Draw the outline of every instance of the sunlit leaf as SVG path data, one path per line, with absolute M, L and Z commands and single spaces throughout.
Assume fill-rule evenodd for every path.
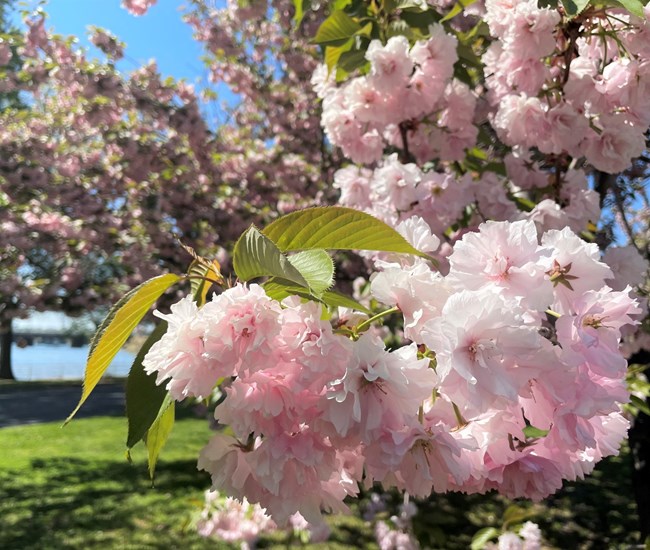
M 344 207 L 317 207 L 294 212 L 279 218 L 264 229 L 263 233 L 276 244 L 279 249 L 284 252 L 314 249 L 364 250 L 403 253 L 427 257 L 424 253 L 417 250 L 397 231 L 383 222 L 364 212 Z
M 527 425 L 523 430 L 523 434 L 528 438 L 542 438 L 549 434 L 549 430 L 544 430 L 531 425 Z
M 287 279 L 304 287 L 309 287 L 308 282 L 279 249 L 273 241 L 251 225 L 242 235 L 237 242 L 233 251 L 233 267 L 239 279 L 243 281 L 248 281 L 259 277 L 268 276 L 279 277 Z
M 499 536 L 499 530 L 494 527 L 485 527 L 477 532 L 472 539 L 471 546 L 470 545 L 471 550 L 483 550 L 483 549 L 489 541 Z
M 300 252 L 288 257 L 289 261 L 300 273 L 308 283 L 309 288 L 317 295 L 329 289 L 334 283 L 334 262 L 328 253 L 322 249 L 315 249 Z
M 638 16 L 636 17 L 644 18 L 644 4 L 639 0 L 617 0 L 614 2 L 608 2 L 615 5 L 619 5 L 623 7 L 627 10 L 632 14 Z
M 78 404 L 67 419 L 66 423 L 70 421 L 91 393 L 103 375 L 113 359 L 122 347 L 136 326 L 157 300 L 169 287 L 182 278 L 176 274 L 166 274 L 149 280 L 127 293 L 110 311 L 96 333 L 91 346 L 84 376 L 82 395 Z
M 324 45 L 340 45 L 356 34 L 362 27 L 357 23 L 344 12 L 340 10 L 336 10 L 323 22 L 319 28 L 313 41 L 314 43 Z
M 174 424 L 175 418 L 175 409 L 174 402 L 169 395 L 165 399 L 161 407 L 159 414 L 147 432 L 145 438 L 148 456 L 148 468 L 150 477 L 153 482 L 155 472 L 155 468 L 161 451 L 166 443 Z

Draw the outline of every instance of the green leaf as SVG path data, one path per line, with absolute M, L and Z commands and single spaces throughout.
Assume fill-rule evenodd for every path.
M 288 259 L 291 263 L 300 273 L 308 283 L 309 287 L 316 296 L 329 289 L 334 283 L 334 263 L 332 259 L 326 251 L 322 249 L 314 249 L 300 252 L 288 257 Z
M 514 524 L 520 523 L 537 515 L 534 509 L 520 507 L 515 504 L 508 507 L 504 513 L 503 517 L 504 521 L 503 528 L 506 529 Z
M 150 478 L 153 482 L 156 464 L 161 451 L 167 441 L 173 427 L 175 419 L 175 409 L 174 402 L 169 395 L 161 406 L 160 413 L 147 432 L 145 439 L 148 455 L 148 467 Z
M 475 2 L 477 0 L 459 0 L 447 14 L 441 19 L 441 23 L 449 20 L 455 17 L 464 11 L 464 9 Z
M 631 404 L 640 411 L 650 416 L 650 407 L 646 401 L 642 399 L 635 395 L 631 395 L 630 398 Z
M 310 0 L 293 0 L 293 3 L 295 10 L 293 21 L 296 28 L 300 26 L 305 12 L 307 8 L 309 10 Z
M 440 15 L 434 10 L 424 10 L 426 11 L 407 9 L 406 9 L 400 13 L 400 19 L 406 22 L 410 27 L 425 30 L 427 30 L 431 24 L 441 21 Z
M 304 287 L 309 287 L 308 282 L 279 249 L 273 241 L 258 230 L 255 226 L 251 225 L 241 236 L 235 245 L 233 252 L 233 267 L 240 280 L 245 281 L 264 276 L 272 276 L 287 279 Z
M 573 18 L 580 14 L 587 6 L 590 2 L 590 0 L 562 0 L 562 2 L 565 12 L 569 18 Z
M 175 274 L 166 274 L 154 278 L 143 283 L 125 295 L 111 310 L 96 332 L 91 346 L 84 376 L 82 395 L 78 404 L 66 420 L 64 425 L 70 421 L 83 404 L 95 387 L 110 364 L 112 360 L 122 347 L 133 330 L 155 302 L 169 287 L 182 278 Z
M 339 68 L 349 73 L 363 66 L 368 62 L 365 56 L 365 50 L 361 49 L 354 49 L 349 51 L 344 52 L 340 57 L 337 64 Z
M 325 63 L 328 69 L 330 73 L 339 62 L 340 57 L 346 52 L 348 52 L 353 45 L 355 40 L 351 39 L 339 46 L 326 46 L 325 53 Z
M 499 530 L 494 527 L 487 527 L 480 530 L 473 536 L 470 548 L 473 550 L 482 550 L 489 541 L 499 536 Z
M 313 41 L 314 43 L 322 45 L 341 45 L 355 35 L 362 27 L 353 20 L 343 11 L 337 10 L 332 13 L 320 26 Z
M 407 242 L 405 238 L 394 229 L 383 222 L 364 212 L 344 207 L 317 207 L 293 212 L 278 219 L 266 227 L 263 233 L 276 244 L 279 249 L 284 252 L 314 249 L 365 250 L 412 254 L 426 258 L 427 255 L 417 250 Z
M 616 0 L 615 4 L 618 4 L 622 6 L 628 11 L 632 14 L 643 19 L 644 17 L 644 4 L 639 0 Z
M 193 258 L 193 262 L 191 263 L 187 273 L 190 279 L 191 291 L 192 295 L 199 306 L 204 304 L 212 284 L 224 285 L 225 281 L 221 273 L 221 267 L 218 261 L 215 259 L 210 260 L 198 255 L 192 247 L 181 244 L 185 251 Z
M 542 438 L 549 434 L 549 430 L 545 430 L 537 428 L 531 425 L 528 425 L 522 430 L 525 437 L 528 438 Z
M 355 300 L 343 294 L 333 290 L 329 290 L 325 291 L 318 297 L 311 294 L 303 288 L 294 284 L 289 281 L 274 278 L 264 283 L 264 289 L 268 296 L 280 302 L 287 297 L 295 295 L 305 299 L 317 301 L 333 308 L 340 307 L 344 307 L 372 315 L 372 311 L 367 308 Z
M 519 196 L 513 196 L 514 201 L 520 210 L 527 212 L 531 211 L 535 208 L 536 204 L 534 202 L 527 198 Z
M 142 363 L 145 356 L 154 343 L 160 340 L 167 330 L 167 323 L 163 321 L 155 327 L 139 351 L 129 372 L 126 385 L 126 411 L 128 423 L 127 449 L 131 448 L 143 438 L 158 416 L 162 405 L 168 393 L 164 385 L 156 385 L 156 374 L 146 374 Z

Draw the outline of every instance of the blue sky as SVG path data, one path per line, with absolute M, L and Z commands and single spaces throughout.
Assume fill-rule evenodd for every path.
M 156 59 L 162 75 L 185 79 L 203 88 L 207 83 L 207 70 L 200 59 L 203 52 L 200 44 L 192 39 L 192 28 L 181 20 L 181 6 L 185 3 L 180 0 L 159 0 L 144 17 L 135 17 L 120 6 L 120 0 L 51 0 L 45 6 L 45 10 L 48 14 L 47 28 L 59 34 L 77 36 L 81 46 L 88 48 L 92 57 L 100 54 L 88 40 L 88 26 L 93 25 L 109 30 L 127 45 L 125 58 L 117 65 L 121 71 L 128 72 L 152 59 Z M 37 8 L 38 2 L 29 0 L 26 5 Z

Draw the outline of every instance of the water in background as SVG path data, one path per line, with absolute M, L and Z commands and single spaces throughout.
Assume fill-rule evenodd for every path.
M 15 378 L 21 381 L 72 379 L 83 379 L 89 348 L 88 346 L 74 348 L 67 345 L 58 345 L 38 344 L 19 349 L 14 343 L 12 347 L 12 365 Z M 135 355 L 124 350 L 120 350 L 107 370 L 106 376 L 123 377 L 127 376 L 134 359 Z

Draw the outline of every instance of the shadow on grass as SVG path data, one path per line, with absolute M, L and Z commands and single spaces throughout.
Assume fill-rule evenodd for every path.
M 209 485 L 207 474 L 197 471 L 195 459 L 158 463 L 155 489 L 151 486 L 143 467 L 121 462 L 83 460 L 74 458 L 32 459 L 30 470 L 0 471 L 0 549 L 32 549 L 94 548 L 161 549 L 178 548 L 197 549 L 234 548 L 212 540 L 203 539 L 188 526 L 192 512 L 201 509 L 204 489 Z M 626 454 L 601 463 L 594 474 L 585 481 L 570 484 L 557 494 L 534 508 L 537 513 L 532 519 L 541 526 L 545 539 L 552 547 L 591 550 L 635 547 L 640 542 L 629 474 L 630 456 Z M 511 502 L 495 495 L 449 495 L 436 495 L 427 501 L 418 503 L 416 527 L 420 540 L 430 548 L 458 549 L 468 548 L 474 532 L 487 525 L 499 526 L 506 508 Z M 332 517 L 333 535 L 321 548 L 372 548 L 372 529 L 358 517 Z M 287 544 L 274 537 L 260 545 L 266 547 Z M 534 506 L 523 501 L 520 506 Z
M 473 535 L 482 527 L 491 526 L 500 527 L 507 507 L 514 503 L 521 507 L 530 509 L 534 514 L 530 519 L 540 526 L 546 543 L 553 548 L 566 549 L 595 550 L 628 549 L 638 547 L 640 540 L 638 518 L 631 485 L 631 457 L 626 448 L 619 457 L 612 457 L 601 462 L 593 473 L 584 480 L 566 484 L 562 490 L 538 504 L 522 500 L 513 502 L 494 493 L 483 495 L 465 495 L 456 493 L 434 496 L 418 505 L 419 511 L 414 524 L 420 541 L 431 548 L 442 548 L 450 550 L 468 548 Z
M 196 470 L 196 461 L 159 462 L 154 489 L 142 469 L 124 462 L 89 461 L 72 458 L 34 459 L 28 472 L 0 471 L 0 548 L 14 549 L 103 548 L 215 548 L 214 542 L 204 540 L 190 529 L 183 529 L 189 522 L 191 512 L 201 505 L 203 491 L 209 484 L 208 476 Z

